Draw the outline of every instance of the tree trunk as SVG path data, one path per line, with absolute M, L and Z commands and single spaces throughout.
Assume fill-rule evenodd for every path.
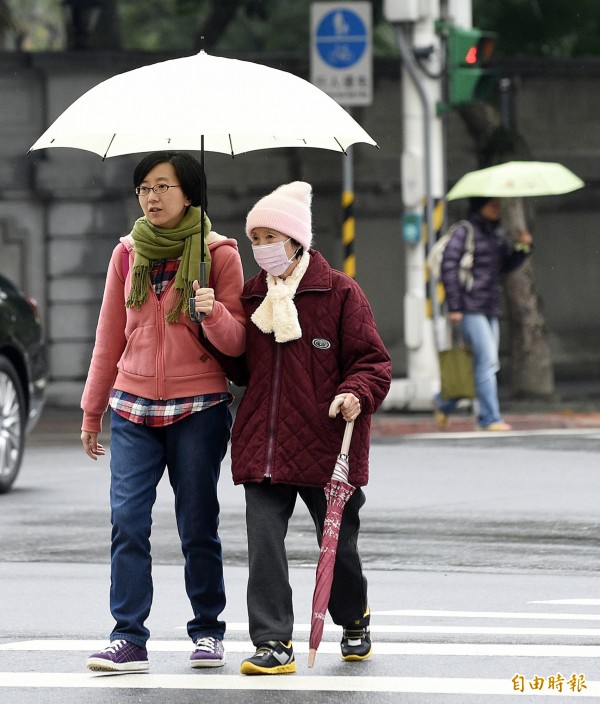
M 515 397 L 550 397 L 554 392 L 554 375 L 547 332 L 539 298 L 535 292 L 533 262 L 531 257 L 519 269 L 506 276 L 503 283 L 508 318 L 511 382 L 511 394 Z M 461 117 L 474 140 L 480 168 L 512 160 L 530 158 L 529 149 L 518 132 L 502 127 L 500 112 L 489 104 L 472 104 L 460 110 Z M 503 223 L 509 236 L 514 238 L 520 229 L 529 229 L 526 224 L 525 209 L 521 198 L 504 198 L 503 203 Z
M 510 342 L 510 376 L 511 392 L 514 397 L 548 397 L 554 394 L 554 375 L 546 327 L 539 298 L 535 289 L 533 264 L 531 256 L 519 269 L 508 274 L 504 280 Z M 502 220 L 509 236 L 513 241 L 520 230 L 526 229 L 523 199 L 519 198 L 503 199 Z

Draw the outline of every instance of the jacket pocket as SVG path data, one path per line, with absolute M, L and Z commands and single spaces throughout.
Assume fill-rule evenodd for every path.
M 156 376 L 157 344 L 156 331 L 154 326 L 147 325 L 135 328 L 129 338 L 122 356 L 117 366 L 119 370 L 131 374 L 144 377 L 152 377 Z
M 164 352 L 165 376 L 169 378 L 187 377 L 220 370 L 220 367 L 216 361 L 200 344 L 197 331 L 192 331 L 186 324 L 174 323 L 169 325 L 165 341 Z

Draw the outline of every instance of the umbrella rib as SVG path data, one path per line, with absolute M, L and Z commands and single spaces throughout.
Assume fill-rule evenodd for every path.
M 346 156 L 348 155 L 346 150 L 344 149 L 339 141 L 335 136 L 334 138 L 335 142 L 338 144 L 341 150 Z
M 108 153 L 116 136 L 116 133 L 114 133 L 111 138 L 110 142 L 107 148 L 103 157 L 102 158 L 103 162 L 107 157 Z

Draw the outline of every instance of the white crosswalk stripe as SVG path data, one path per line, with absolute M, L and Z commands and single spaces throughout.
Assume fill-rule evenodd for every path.
M 296 675 L 272 677 L 246 677 L 232 673 L 232 667 L 206 673 L 167 674 L 151 671 L 160 654 L 190 653 L 190 644 L 187 638 L 149 641 L 151 672 L 140 674 L 102 674 L 86 672 L 83 668 L 83 658 L 77 657 L 82 669 L 76 672 L 32 671 L 30 666 L 22 671 L 0 671 L 0 702 L 3 690 L 45 689 L 62 691 L 77 689 L 174 690 L 356 692 L 377 692 L 477 696 L 516 696 L 519 676 L 523 681 L 523 693 L 529 696 L 544 695 L 566 698 L 600 698 L 600 681 L 588 680 L 581 663 L 600 658 L 600 645 L 590 644 L 599 640 L 600 628 L 564 627 L 556 624 L 563 621 L 600 621 L 598 614 L 540 612 L 534 611 L 499 612 L 398 609 L 373 613 L 373 631 L 381 635 L 381 641 L 375 638 L 373 668 L 347 674 L 322 674 L 334 656 L 339 660 L 339 642 L 331 640 L 329 633 L 339 637 L 339 628 L 326 623 L 325 638 L 319 648 L 318 660 L 324 667 L 309 670 L 306 666 L 308 624 L 296 624 L 294 647 L 299 662 Z M 499 679 L 495 677 L 458 676 L 389 676 L 390 667 L 376 668 L 376 662 L 391 662 L 401 656 L 427 658 L 498 658 L 505 660 L 525 658 L 551 662 L 547 670 Z M 0 642 L 0 656 L 9 655 L 19 664 L 19 653 L 30 662 L 30 653 L 88 653 L 107 645 L 103 640 L 40 639 Z M 225 640 L 227 654 L 243 656 L 254 651 L 249 639 L 235 639 L 235 634 L 247 634 L 248 623 L 229 623 L 230 636 Z M 513 642 L 515 637 L 531 635 L 552 639 L 552 642 L 526 643 Z M 527 620 L 548 623 L 543 626 L 514 625 Z M 486 642 L 467 642 L 469 636 L 485 637 Z M 564 675 L 556 674 L 556 662 L 564 663 Z M 470 626 L 474 619 L 492 622 L 488 625 Z M 543 689 L 534 687 L 538 676 L 543 679 Z M 423 640 L 405 638 L 411 634 L 423 634 Z M 560 605 L 567 608 L 572 601 L 561 599 Z M 453 642 L 444 642 L 443 636 L 454 635 Z M 582 605 L 595 606 L 598 600 L 590 600 Z M 492 625 L 498 620 L 508 622 L 506 626 Z M 580 645 L 582 635 L 589 643 Z M 564 678 L 559 688 L 558 677 Z M 396 618 L 403 622 L 391 623 Z
M 211 677 L 188 675 L 175 675 L 129 674 L 116 676 L 50 673 L 5 673 L 2 677 L 0 686 L 17 687 L 91 688 L 229 690 L 296 691 L 381 692 L 482 695 L 515 695 L 511 681 L 495 679 L 420 677 L 375 677 L 347 676 L 325 677 L 317 675 L 309 676 L 249 677 L 222 675 Z M 598 697 L 600 693 L 600 682 L 586 683 L 588 690 L 572 695 L 578 697 Z M 563 692 L 562 697 L 569 696 L 570 692 Z
M 374 647 L 374 653 L 378 656 L 417 655 L 471 655 L 517 657 L 542 657 L 583 658 L 600 657 L 600 646 L 588 645 L 511 644 L 467 643 L 439 643 L 405 642 L 399 643 L 377 642 Z M 39 640 L 0 644 L 0 651 L 26 652 L 62 652 L 71 651 L 92 652 L 105 646 L 107 641 L 97 640 Z M 186 641 L 149 641 L 148 646 L 149 653 L 172 652 L 189 652 L 191 645 Z M 227 653 L 246 654 L 252 652 L 254 648 L 250 641 L 237 641 L 225 640 Z M 339 643 L 322 642 L 317 652 L 322 655 L 337 655 L 339 651 Z M 294 648 L 296 655 L 308 653 L 308 643 L 295 641 Z

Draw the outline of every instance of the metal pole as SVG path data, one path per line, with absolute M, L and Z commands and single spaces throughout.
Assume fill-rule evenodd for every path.
M 402 171 L 403 231 L 405 243 L 406 290 L 404 297 L 404 340 L 406 348 L 407 379 L 394 379 L 384 407 L 388 409 L 429 410 L 433 409 L 433 395 L 439 388 L 439 367 L 433 317 L 438 313 L 437 288 L 426 274 L 426 250 L 436 237 L 437 203 L 442 201 L 444 193 L 444 168 L 443 129 L 435 107 L 441 100 L 441 73 L 442 65 L 439 36 L 436 32 L 435 22 L 439 17 L 439 0 L 428 0 L 418 3 L 386 2 L 388 18 L 394 23 L 402 68 L 403 137 Z M 414 230 L 421 220 L 423 224 L 422 231 Z
M 206 278 L 205 245 L 205 220 L 206 198 L 204 163 L 204 136 L 202 133 L 201 138 L 201 149 L 200 162 L 202 174 L 204 180 L 201 184 L 200 211 L 200 232 L 201 236 L 200 245 L 200 252 L 199 275 L 198 282 L 200 288 L 205 288 L 207 283 Z M 189 315 L 192 321 L 201 323 L 204 317 L 204 313 L 197 313 L 195 309 L 195 297 L 190 297 L 189 302 Z
M 431 122 L 432 112 L 429 104 L 429 100 L 415 67 L 413 58 L 401 28 L 397 32 L 397 40 L 402 62 L 416 90 L 421 103 L 421 107 L 423 115 L 423 136 L 425 207 L 425 218 L 428 237 L 427 249 L 432 245 L 431 238 L 434 231 L 433 224 L 432 168 L 431 131 Z M 435 282 L 429 279 L 429 294 L 432 302 L 435 298 Z
M 356 278 L 356 259 L 354 251 L 355 229 L 354 204 L 353 169 L 353 146 L 347 147 L 347 152 L 343 159 L 343 174 L 342 209 L 342 239 L 344 254 L 343 270 L 349 277 Z

